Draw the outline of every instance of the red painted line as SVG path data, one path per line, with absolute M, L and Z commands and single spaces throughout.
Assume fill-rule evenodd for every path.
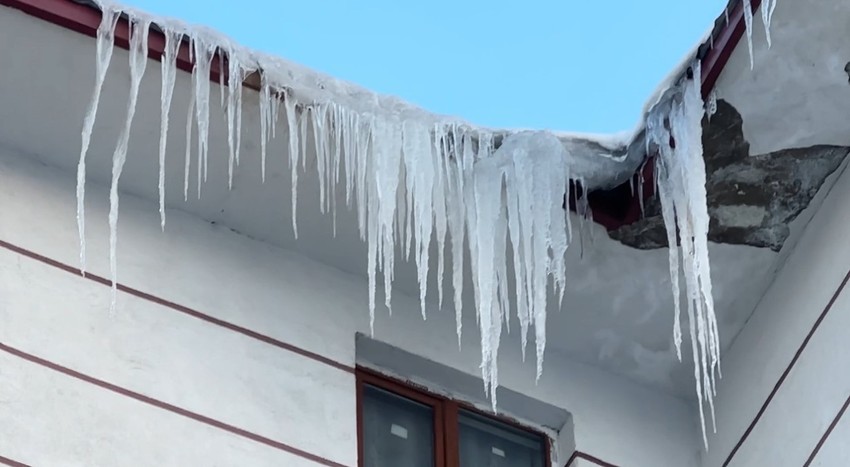
M 579 459 L 588 461 L 602 467 L 619 467 L 619 466 L 604 461 L 596 457 L 581 451 L 575 450 L 572 455 L 567 462 L 564 467 L 573 467 L 573 463 Z
M 832 433 L 834 429 L 837 425 L 850 405 L 850 396 L 848 396 L 843 405 L 811 453 L 804 465 L 804 467 L 809 467 L 812 463 L 823 446 Z
M 248 431 L 220 421 L 153 398 L 79 372 L 20 350 L 0 342 L 0 350 L 30 362 L 71 377 L 143 403 L 222 430 L 243 438 L 313 461 L 321 465 L 333 467 L 345 467 L 344 465 L 329 460 L 278 441 Z
M 795 353 L 791 361 L 785 369 L 755 416 L 737 443 L 732 450 L 723 464 L 724 467 L 728 466 L 736 454 L 751 434 L 753 430 L 764 414 L 766 410 L 798 361 L 803 352 L 841 294 L 850 279 L 850 272 L 849 270 L 827 304 L 824 308 L 801 344 Z
M 0 456 L 0 464 L 5 465 L 11 467 L 32 467 L 27 464 L 22 463 L 2 456 Z
M 355 373 L 354 368 L 318 354 L 287 343 L 274 338 L 187 307 L 164 299 L 151 294 L 119 283 L 117 287 L 119 291 L 184 314 L 216 326 L 221 327 L 278 348 L 324 364 L 351 374 Z M 91 273 L 81 276 L 81 271 L 77 268 L 4 241 L 0 239 L 0 247 L 50 266 L 79 276 L 105 286 L 111 286 L 111 280 Z

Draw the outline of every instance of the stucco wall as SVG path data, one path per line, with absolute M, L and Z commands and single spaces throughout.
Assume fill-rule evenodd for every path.
M 73 174 L 51 169 L 10 151 L 0 150 L 0 293 L 0 456 L 32 465 L 318 465 L 317 460 L 344 465 L 356 465 L 355 333 L 368 331 L 365 281 L 176 211 L 170 211 L 165 233 L 160 232 L 155 203 L 122 195 L 119 240 L 119 282 L 135 291 L 119 291 L 117 313 L 109 316 L 109 287 L 95 278 L 82 278 L 61 265 L 78 265 Z M 698 466 L 698 446 L 692 409 L 688 404 L 551 352 L 547 354 L 546 371 L 539 385 L 535 385 L 533 358 L 523 365 L 516 342 L 508 338 L 499 357 L 502 384 L 572 413 L 577 448 L 610 463 L 628 466 Z M 432 310 L 427 323 L 420 320 L 418 302 L 398 295 L 392 317 L 379 313 L 375 338 L 471 374 L 478 374 L 479 352 L 474 317 L 469 315 L 462 352 L 457 350 L 453 312 Z M 106 191 L 91 184 L 87 189 L 89 272 L 108 277 Z M 561 463 L 572 453 L 562 453 Z
M 850 212 L 846 208 L 850 195 L 850 179 L 847 172 L 841 172 L 823 204 L 803 232 L 798 243 L 748 323 L 724 357 L 723 378 L 719 385 L 717 403 L 718 433 L 710 439 L 711 449 L 704 457 L 706 466 L 721 466 L 765 405 L 764 410 L 728 465 L 733 466 L 767 465 L 781 467 L 802 465 L 815 453 L 814 465 L 834 466 L 848 465 L 850 458 L 846 445 L 849 426 L 846 418 L 837 420 L 837 428 L 829 435 L 828 428 L 850 396 L 850 344 L 850 291 L 841 288 L 850 267 L 850 244 L 847 240 Z M 816 454 L 816 446 L 823 437 L 825 446 Z M 787 376 L 780 380 L 790 365 Z

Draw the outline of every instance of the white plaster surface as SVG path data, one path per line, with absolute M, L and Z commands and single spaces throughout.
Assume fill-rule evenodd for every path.
M 812 466 L 817 467 L 846 466 L 850 464 L 850 445 L 847 441 L 850 437 L 850 416 L 845 413 L 845 417 L 843 417 L 817 455 L 813 461 Z
M 754 51 L 754 69 L 750 68 L 750 60 L 745 37 L 734 51 L 717 82 L 718 97 L 728 101 L 742 114 L 744 135 L 750 146 L 751 155 L 763 154 L 782 149 L 823 144 L 850 146 L 850 134 L 847 130 L 847 110 L 850 106 L 850 85 L 845 67 L 850 60 L 850 43 L 847 39 L 847 25 L 850 20 L 850 3 L 842 1 L 808 0 L 779 0 L 773 17 L 771 31 L 772 47 L 768 48 L 760 13 L 756 14 L 753 39 Z
M 850 178 L 845 171 L 828 194 L 751 318 L 725 356 L 723 368 L 724 377 L 719 384 L 717 402 L 718 430 L 709 440 L 711 449 L 704 456 L 704 466 L 720 466 L 756 414 L 846 274 L 850 263 L 850 244 L 846 241 L 850 215 L 845 207 L 850 199 Z M 850 373 L 847 368 L 850 351 L 848 331 L 850 327 L 850 290 L 845 289 L 810 341 L 759 422 L 730 465 L 735 466 L 767 465 L 780 467 L 802 465 L 850 393 Z M 840 445 L 846 444 L 846 432 L 838 428 L 829 440 L 831 446 L 818 456 L 819 465 L 847 465 L 841 458 L 847 454 Z

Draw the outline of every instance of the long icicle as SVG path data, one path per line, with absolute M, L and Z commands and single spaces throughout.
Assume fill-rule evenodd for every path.
M 197 176 L 198 180 L 197 195 L 200 200 L 202 183 L 206 179 L 208 164 L 209 123 L 210 103 L 210 80 L 212 63 L 217 47 L 209 38 L 200 38 L 196 37 L 193 43 L 195 64 L 193 71 L 193 77 L 198 134 L 198 169 Z
M 184 166 L 184 177 L 183 192 L 184 202 L 188 202 L 188 195 L 190 180 L 192 138 L 195 109 L 195 95 L 193 91 L 190 96 L 186 120 Z M 196 79 L 193 75 L 192 80 Z
M 80 247 L 80 272 L 85 275 L 87 267 L 86 260 L 85 206 L 86 157 L 88 152 L 102 90 L 108 68 L 113 54 L 115 30 L 120 16 L 120 11 L 109 8 L 105 8 L 102 14 L 102 18 L 97 32 L 96 51 L 96 80 L 92 98 L 86 112 L 81 135 L 82 141 L 77 173 L 77 219 Z
M 745 28 L 751 68 L 752 70 L 754 67 L 753 37 L 753 11 L 751 1 L 753 0 L 743 0 L 743 11 L 745 22 Z
M 159 177 L 158 181 L 159 199 L 159 208 L 161 224 L 161 228 L 164 232 L 166 219 L 165 208 L 165 163 L 170 110 L 176 78 L 176 60 L 183 33 L 174 29 L 164 28 L 165 44 L 161 65 L 162 73 L 161 100 L 161 120 L 159 154 Z
M 716 423 L 714 409 L 714 395 L 716 391 L 715 373 L 719 370 L 720 344 L 712 294 L 708 248 L 709 217 L 707 208 L 706 177 L 702 144 L 702 119 L 705 113 L 705 106 L 701 96 L 701 73 L 699 61 L 695 61 L 667 107 L 652 109 L 647 124 L 648 145 L 658 149 L 657 171 L 658 187 L 670 250 L 670 269 L 675 305 L 674 341 L 677 347 L 677 355 L 681 358 L 679 347 L 681 340 L 678 297 L 679 255 L 680 251 L 686 287 L 686 295 L 696 391 L 704 444 L 708 447 L 704 410 L 707 402 L 714 428 Z
M 131 81 L 126 120 L 113 156 L 112 177 L 110 192 L 110 199 L 109 222 L 111 289 L 110 311 L 115 312 L 117 297 L 117 229 L 119 202 L 118 184 L 127 155 L 130 133 L 137 104 L 140 84 L 147 65 L 148 38 L 151 20 L 146 18 L 131 18 L 130 25 L 130 71 Z

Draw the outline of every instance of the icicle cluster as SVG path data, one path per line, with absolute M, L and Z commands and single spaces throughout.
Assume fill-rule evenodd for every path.
M 753 23 L 754 15 L 753 11 L 752 0 L 743 0 L 743 10 L 748 46 L 751 68 L 754 67 L 753 40 Z M 772 47 L 771 30 L 772 19 L 778 0 L 763 0 L 760 6 L 762 15 L 762 19 L 765 30 L 768 47 Z M 728 12 L 727 14 L 727 23 L 728 21 Z
M 559 139 L 550 134 L 541 132 L 525 132 L 508 137 L 491 158 L 480 161 L 474 172 L 474 204 L 476 211 L 470 230 L 474 277 L 476 284 L 480 326 L 483 342 L 482 351 L 485 386 L 489 387 L 494 405 L 497 382 L 496 358 L 502 323 L 507 321 L 509 287 L 507 245 L 509 238 L 513 253 L 515 297 L 524 354 L 529 326 L 534 325 L 537 356 L 537 378 L 541 376 L 543 356 L 546 341 L 545 330 L 547 303 L 547 286 L 551 274 L 557 295 L 562 299 L 566 280 L 564 260 L 571 236 L 569 218 L 561 207 L 564 195 L 569 189 L 568 155 Z
M 496 145 L 495 133 L 421 112 L 396 101 L 337 87 L 313 75 L 293 73 L 291 64 L 250 52 L 217 35 L 166 21 L 155 21 L 165 36 L 162 70 L 158 189 L 161 228 L 165 229 L 165 166 L 171 105 L 175 87 L 178 51 L 185 42 L 194 65 L 190 101 L 185 116 L 183 198 L 188 199 L 193 160 L 198 198 L 208 177 L 211 86 L 209 77 L 217 63 L 222 82 L 220 97 L 227 126 L 229 187 L 240 164 L 243 80 L 259 70 L 261 172 L 264 182 L 268 144 L 280 125 L 285 125 L 292 190 L 292 226 L 297 238 L 298 173 L 306 169 L 308 153 L 315 158 L 318 173 L 321 211 L 336 217 L 338 199 L 357 212 L 359 234 L 367 244 L 370 327 L 374 328 L 378 286 L 381 281 L 385 306 L 392 311 L 392 286 L 397 252 L 416 263 L 423 319 L 432 261 L 431 246 L 436 241 L 438 301 L 442 306 L 445 265 L 450 260 L 458 343 L 462 334 L 463 274 L 467 260 L 472 271 L 476 315 L 481 337 L 481 369 L 485 387 L 495 408 L 498 383 L 497 359 L 501 335 L 513 309 L 519 322 L 524 357 L 530 328 L 534 330 L 538 379 L 542 373 L 549 283 L 562 301 L 566 282 L 565 254 L 573 236 L 569 216 L 562 206 L 571 186 L 586 188 L 582 180 L 588 164 L 574 164 L 576 158 L 560 138 L 548 132 L 515 132 Z M 647 150 L 656 152 L 657 185 L 670 246 L 670 268 L 675 305 L 674 341 L 681 360 L 680 270 L 684 272 L 686 299 L 704 441 L 706 437 L 703 402 L 707 403 L 714 421 L 715 374 L 719 374 L 719 340 L 712 296 L 708 255 L 708 219 L 700 125 L 704 113 L 699 62 L 672 96 L 657 103 L 646 117 Z M 77 191 L 81 270 L 85 271 L 85 163 L 101 92 L 112 55 L 116 24 L 122 12 L 130 22 L 130 92 L 126 117 L 114 154 L 109 214 L 110 254 L 114 309 L 117 260 L 118 185 L 126 156 L 140 84 L 146 68 L 148 36 L 152 18 L 102 1 L 103 18 L 97 36 L 97 56 L 94 93 L 83 124 Z M 580 217 L 589 215 L 586 194 L 575 200 Z M 776 0 L 765 3 L 765 26 L 769 26 Z M 752 9 L 745 0 L 748 28 L 751 32 Z
M 398 246 L 405 259 L 414 258 L 424 319 L 432 242 L 437 242 L 437 277 L 439 304 L 443 303 L 443 274 L 450 259 L 459 344 L 462 331 L 462 304 L 464 263 L 469 260 L 473 273 L 475 306 L 482 343 L 482 376 L 495 408 L 498 383 L 497 356 L 503 326 L 508 326 L 510 309 L 515 308 L 521 328 L 524 356 L 529 328 L 534 328 L 538 379 L 542 371 L 549 280 L 562 299 L 566 280 L 565 257 L 571 234 L 568 215 L 562 206 L 570 185 L 570 158 L 564 143 L 551 133 L 527 132 L 507 136 L 497 150 L 493 132 L 422 113 L 414 114 L 396 101 L 378 102 L 365 110 L 336 100 L 318 98 L 291 73 L 288 65 L 248 52 L 223 38 L 167 21 L 157 23 L 165 38 L 162 68 L 158 187 L 161 228 L 165 229 L 165 162 L 168 155 L 167 138 L 176 78 L 177 57 L 181 44 L 187 44 L 194 65 L 186 123 L 183 197 L 187 199 L 193 169 L 199 198 L 209 169 L 210 75 L 218 58 L 223 85 L 221 99 L 228 131 L 228 186 L 240 161 L 243 80 L 252 72 L 260 70 L 260 144 L 263 181 L 269 140 L 275 136 L 279 116 L 289 138 L 287 146 L 292 186 L 292 226 L 297 236 L 297 198 L 298 172 L 305 169 L 307 154 L 315 155 L 319 179 L 321 212 L 336 216 L 339 189 L 349 209 L 356 209 L 361 239 L 367 241 L 370 327 L 374 327 L 378 282 L 382 280 L 384 304 L 391 312 L 393 274 Z M 116 24 L 121 14 L 126 14 L 130 25 L 130 89 L 126 118 L 114 153 L 109 216 L 113 309 L 117 279 L 117 226 L 119 207 L 118 185 L 126 157 L 140 83 L 146 70 L 148 37 L 152 17 L 102 1 L 103 18 L 97 35 L 97 63 L 95 89 L 84 123 L 78 177 L 78 221 L 82 267 L 85 271 L 85 163 L 103 84 L 111 61 Z M 512 250 L 513 277 L 508 278 L 508 241 Z M 512 292 L 516 300 L 513 307 L 508 298 Z
M 720 344 L 713 300 L 707 238 L 709 223 L 705 189 L 706 177 L 702 146 L 702 121 L 705 111 L 701 93 L 701 74 L 700 63 L 696 61 L 672 98 L 651 111 L 647 119 L 647 151 L 656 153 L 657 186 L 669 245 L 669 261 L 674 301 L 674 341 L 680 361 L 682 336 L 680 320 L 680 266 L 685 278 L 685 297 L 694 365 L 694 372 L 703 438 L 707 447 L 703 402 L 707 402 L 714 426 L 714 397 L 716 393 L 716 377 L 720 372 Z

